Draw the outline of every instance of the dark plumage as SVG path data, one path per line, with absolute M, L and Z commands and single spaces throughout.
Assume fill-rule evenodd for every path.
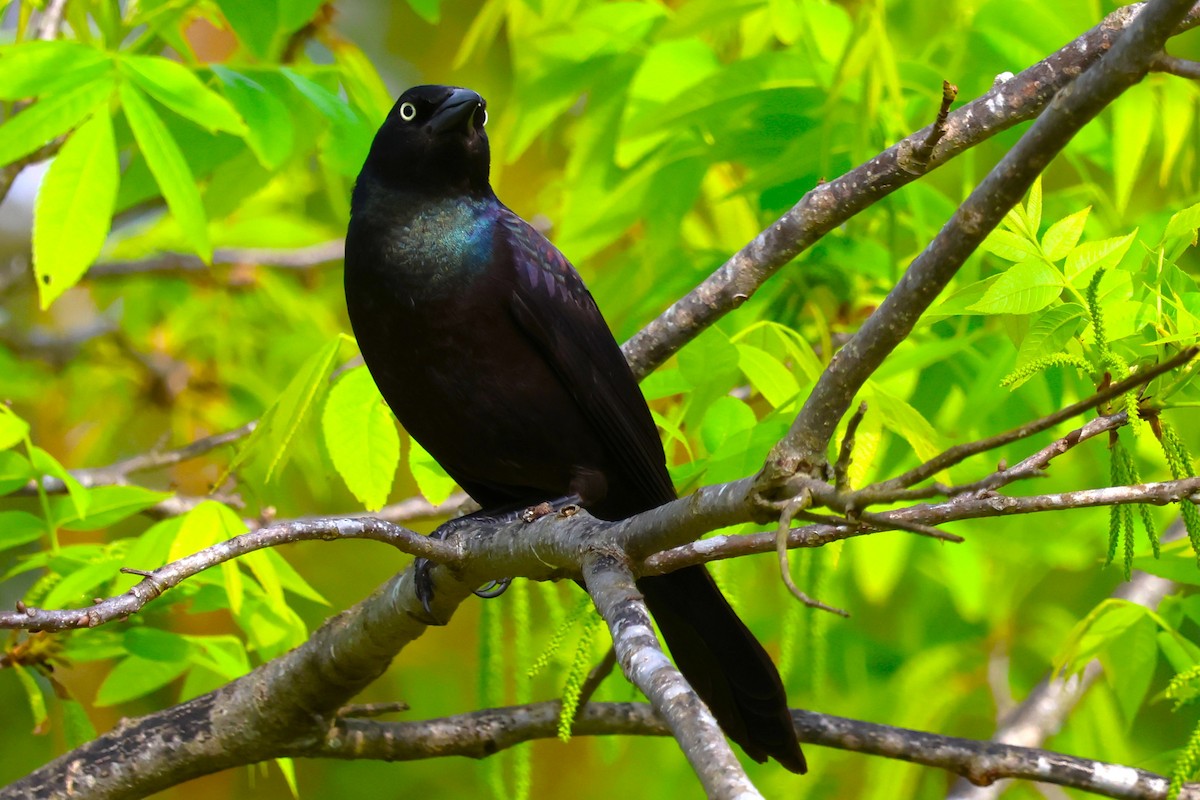
M 354 190 L 346 248 L 345 290 L 351 321 L 366 363 L 386 400 L 407 430 L 486 511 L 525 507 L 574 494 L 599 518 L 621 519 L 675 499 L 658 433 L 630 370 L 588 290 L 562 253 L 497 199 L 490 186 L 485 101 L 469 89 L 423 85 L 404 92 L 378 133 Z M 681 671 L 713 711 L 724 731 L 757 762 L 773 757 L 794 773 L 806 771 L 779 676 L 765 652 L 727 603 L 703 566 L 637 581 Z

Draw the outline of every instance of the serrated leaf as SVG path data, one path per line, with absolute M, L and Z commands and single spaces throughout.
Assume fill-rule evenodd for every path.
M 1028 314 L 1044 308 L 1056 299 L 1062 292 L 1062 279 L 1057 270 L 1039 259 L 1030 260 L 1015 264 L 999 276 L 979 301 L 970 306 L 969 310 L 987 314 Z
M 123 54 L 118 63 L 122 71 L 131 78 L 143 91 L 168 108 L 211 132 L 223 131 L 239 136 L 247 135 L 246 124 L 228 100 L 208 87 L 194 72 L 176 61 L 157 56 Z
M 73 128 L 108 100 L 112 92 L 113 82 L 111 75 L 106 74 L 97 80 L 54 95 L 45 96 L 36 103 L 9 118 L 0 127 L 0 165 L 5 165 L 31 153 Z
M 421 493 L 432 505 L 437 505 L 445 501 L 456 488 L 456 483 L 422 446 L 414 439 L 409 437 L 408 467 Z
M 117 663 L 105 679 L 97 691 L 95 705 L 102 707 L 109 706 L 144 696 L 168 684 L 184 673 L 190 667 L 186 661 L 156 661 L 134 656 L 129 656 Z
M 30 461 L 36 473 L 42 475 L 49 475 L 63 481 L 68 491 L 68 496 L 76 514 L 80 517 L 86 516 L 90 505 L 91 495 L 65 468 L 46 451 L 36 445 L 29 448 Z
M 322 417 L 322 426 L 326 447 L 339 474 L 355 497 L 369 510 L 378 510 L 385 504 L 393 483 L 400 456 L 400 441 L 392 415 L 365 367 L 358 367 L 343 374 L 329 392 Z
M 44 521 L 35 515 L 22 511 L 0 511 L 0 551 L 29 543 L 37 540 L 47 531 Z
M 789 370 L 778 360 L 761 348 L 740 343 L 736 345 L 738 356 L 738 366 L 753 386 L 775 409 L 794 399 L 799 392 L 799 385 Z
M 1026 214 L 1029 225 L 1029 234 L 1035 238 L 1040 229 L 1042 214 L 1042 176 L 1038 175 L 1031 187 L 1028 200 L 1026 206 Z
M 206 262 L 211 262 L 212 249 L 207 230 L 207 219 L 195 180 L 180 148 L 162 121 L 142 94 L 128 82 L 122 82 L 119 91 L 122 107 L 135 139 L 150 171 L 153 175 L 171 212 L 183 233 L 197 254 Z
M 1200 228 L 1200 202 L 1174 214 L 1170 217 L 1163 236 L 1164 243 L 1176 238 L 1195 239 L 1197 229 Z
M 0 450 L 6 450 L 13 447 L 25 440 L 29 433 L 29 425 L 6 405 L 0 402 Z
M 35 206 L 32 240 L 33 261 L 40 306 L 44 310 L 63 293 L 77 283 L 99 255 L 109 231 L 116 199 L 119 179 L 119 166 L 111 118 L 106 108 L 101 108 L 68 138 L 46 173 L 38 193 Z
M 106 52 L 82 43 L 62 40 L 24 42 L 0 48 L 0 100 L 17 100 L 56 94 L 64 88 L 78 86 L 91 82 L 112 69 L 111 60 Z
M 1118 265 L 1138 233 L 1136 228 L 1133 232 L 1122 237 L 1114 237 L 1094 242 L 1084 242 L 1076 246 L 1068 255 L 1064 268 L 1064 274 L 1068 281 L 1077 286 L 1085 286 L 1090 279 L 1091 273 L 1098 268 L 1109 268 Z
M 77 513 L 72 505 L 65 503 L 62 497 L 52 498 L 50 504 L 52 518 L 56 527 L 79 531 L 105 528 L 155 505 L 171 497 L 171 493 L 154 491 L 137 486 L 100 486 L 88 490 L 89 502 L 86 515 Z
M 1158 106 L 1153 91 L 1147 83 L 1139 83 L 1130 87 L 1112 105 L 1113 134 L 1112 138 L 1114 189 L 1113 199 L 1118 211 L 1123 213 L 1129 201 L 1133 186 L 1142 164 L 1149 143 L 1151 131 L 1159 127 Z
M 1040 314 L 1030 327 L 1020 347 L 1015 366 L 1016 370 L 1032 361 L 1054 353 L 1060 352 L 1086 322 L 1086 310 L 1079 304 L 1069 303 L 1053 307 Z
M 1091 207 L 1090 205 L 1080 211 L 1067 216 L 1051 225 L 1042 239 L 1042 248 L 1045 255 L 1050 261 L 1055 262 L 1065 258 L 1075 247 L 1084 229 Z
M 1025 261 L 1036 252 L 1036 246 L 1024 237 L 1011 231 L 999 228 L 992 230 L 981 244 L 979 249 L 993 254 L 1008 261 L 1019 263 Z

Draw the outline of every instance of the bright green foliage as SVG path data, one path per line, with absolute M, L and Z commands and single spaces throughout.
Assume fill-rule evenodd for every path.
M 141 581 L 119 568 L 151 569 L 273 518 L 352 513 L 421 494 L 438 503 L 456 487 L 419 446 L 399 435 L 348 345 L 339 263 L 273 268 L 261 248 L 295 251 L 343 236 L 354 175 L 396 92 L 417 80 L 471 85 L 488 97 L 495 189 L 510 207 L 540 222 L 580 271 L 622 341 L 705 278 L 822 180 L 837 177 L 933 119 L 945 78 L 968 100 L 987 92 L 997 74 L 1034 63 L 1097 23 L 1116 3 L 769 0 L 364 2 L 303 0 L 117 3 L 69 0 L 58 41 L 34 41 L 34 3 L 7 4 L 0 36 L 0 167 L 58 146 L 36 218 L 30 278 L 0 282 L 0 577 L 6 598 L 79 609 Z M 946 546 L 896 531 L 793 555 L 799 586 L 853 613 L 848 621 L 797 607 L 780 586 L 773 558 L 723 562 L 718 576 L 749 625 L 781 662 L 794 706 L 984 739 L 995 729 L 995 663 L 1008 664 L 1007 688 L 1020 701 L 1055 662 L 1072 671 L 1099 657 L 1106 671 L 1049 747 L 1164 771 L 1188 735 L 1160 697 L 1163 677 L 1200 664 L 1197 551 L 1186 541 L 1156 541 L 1180 511 L 1200 549 L 1200 511 L 1138 506 L 1150 543 L 1133 535 L 1133 508 L 1116 511 L 1112 558 L 1180 584 L 1155 611 L 1107 600 L 1122 573 L 1103 569 L 1105 509 L 977 519 L 946 526 L 968 541 Z M 950 445 L 998 433 L 1044 415 L 1200 340 L 1196 126 L 1200 86 L 1153 73 L 1074 140 L 855 398 L 867 402 L 847 477 L 854 488 L 895 475 Z M 875 308 L 968 192 L 1027 127 L 1002 133 L 840 225 L 644 380 L 679 493 L 756 474 L 835 351 Z M 0 675 L 0 701 L 14 712 L 0 739 L 0 784 L 101 728 L 212 689 L 283 652 L 408 563 L 378 543 L 309 542 L 254 555 L 188 579 L 128 620 L 66 635 L 12 637 L 3 650 L 33 655 Z M 541 585 L 533 593 L 464 605 L 451 626 L 429 633 L 372 688 L 378 699 L 407 699 L 422 719 L 522 701 L 569 697 L 603 649 L 591 606 L 571 585 Z M 574 738 L 475 762 L 306 763 L 290 778 L 232 776 L 216 791 L 231 797 L 331 796 L 349 786 L 396 786 L 420 796 L 690 796 L 696 786 L 670 740 Z M 1019 495 L 1192 475 L 1200 397 L 1194 365 L 1110 404 L 1145 423 L 1105 456 L 1102 436 L 1055 458 L 1045 479 L 1003 488 Z M 944 798 L 943 775 L 887 759 L 822 754 L 804 781 L 752 764 L 749 775 L 769 797 Z M 130 485 L 88 488 L 69 473 L 184 444 L 258 420 L 252 437 L 181 464 L 127 475 Z M 1081 424 L 1081 419 L 950 468 L 935 481 L 966 484 L 1025 457 Z M 223 263 L 104 274 L 91 263 L 156 258 L 164 252 Z M 600 685 L 597 700 L 636 699 L 617 674 Z M 1171 54 L 1200 58 L 1196 43 L 1180 36 Z M 30 483 L 42 475 L 66 482 L 63 494 Z

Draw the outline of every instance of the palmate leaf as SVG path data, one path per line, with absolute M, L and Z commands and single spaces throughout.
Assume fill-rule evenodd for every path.
M 47 171 L 37 197 L 32 237 L 33 261 L 41 308 L 45 309 L 64 292 L 77 283 L 99 254 L 109 231 L 119 183 L 119 168 L 112 121 L 107 108 L 100 108 L 65 143 Z
M 240 136 L 247 135 L 247 126 L 229 101 L 205 85 L 191 70 L 175 61 L 156 56 L 124 55 L 118 63 L 122 72 L 133 80 L 143 91 L 168 108 L 211 132 L 223 131 Z

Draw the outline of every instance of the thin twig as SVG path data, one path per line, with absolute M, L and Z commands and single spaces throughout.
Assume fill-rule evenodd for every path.
M 216 248 L 213 253 L 213 265 L 224 264 L 238 265 L 242 264 L 285 269 L 307 269 L 326 264 L 335 264 L 344 258 L 344 239 L 337 239 L 309 246 L 296 248 Z M 184 253 L 163 253 L 149 258 L 129 261 L 113 261 L 97 263 L 88 270 L 87 277 L 96 278 L 152 273 L 172 273 L 209 272 L 211 267 L 195 255 Z
M 1174 57 L 1163 52 L 1155 58 L 1150 66 L 1152 70 L 1165 73 L 1192 80 L 1200 80 L 1200 62 Z

